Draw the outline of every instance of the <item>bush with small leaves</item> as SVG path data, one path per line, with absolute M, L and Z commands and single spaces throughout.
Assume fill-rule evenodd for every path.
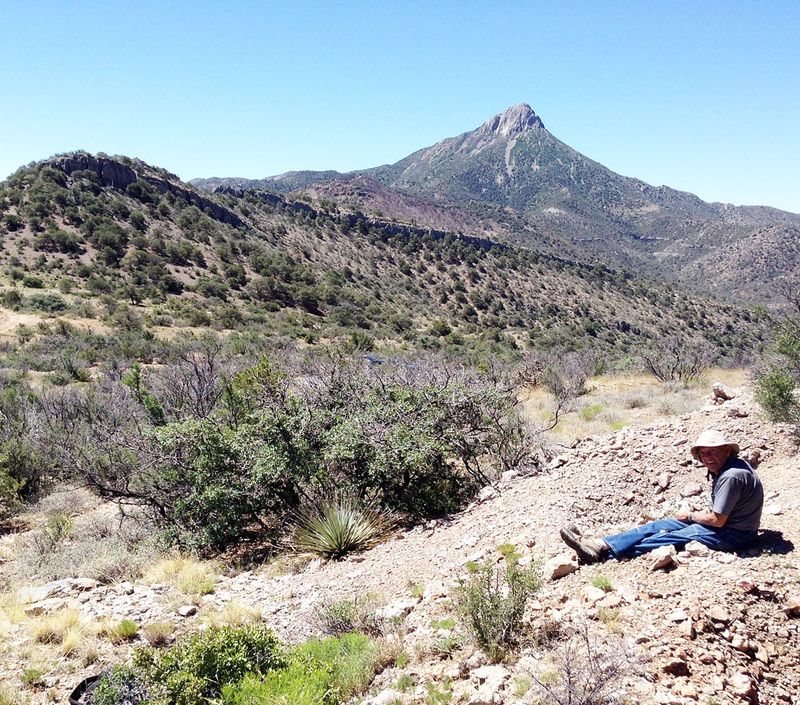
M 533 566 L 525 568 L 519 565 L 518 560 L 512 556 L 510 561 L 508 557 L 500 564 L 488 560 L 476 565 L 472 573 L 460 587 L 458 593 L 459 606 L 468 627 L 475 639 L 493 661 L 500 660 L 508 650 L 518 642 L 525 608 L 530 598 L 539 589 L 541 582 L 536 570 Z
M 141 649 L 134 654 L 133 667 L 137 673 L 141 673 L 147 683 L 158 690 L 158 695 L 168 705 L 198 705 L 221 695 L 223 686 L 240 682 L 247 673 L 262 674 L 284 665 L 284 657 L 278 641 L 271 630 L 259 625 L 249 625 L 242 627 L 211 627 L 204 632 L 190 635 L 180 640 L 171 648 L 161 651 Z

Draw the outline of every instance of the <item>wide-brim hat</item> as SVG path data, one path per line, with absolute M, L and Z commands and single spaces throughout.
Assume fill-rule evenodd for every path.
M 734 454 L 738 454 L 740 449 L 738 444 L 729 440 L 720 432 L 716 430 L 706 430 L 701 432 L 691 449 L 691 453 L 694 458 L 699 460 L 699 456 L 698 452 L 700 448 L 719 447 L 727 446 L 731 448 Z

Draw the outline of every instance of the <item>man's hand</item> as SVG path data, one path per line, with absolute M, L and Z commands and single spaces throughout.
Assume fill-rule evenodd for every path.
M 676 514 L 676 519 L 680 521 L 690 521 L 689 517 L 691 513 L 688 509 L 682 509 Z

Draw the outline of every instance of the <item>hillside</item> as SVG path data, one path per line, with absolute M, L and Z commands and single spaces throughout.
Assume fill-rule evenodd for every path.
M 366 346 L 375 344 L 463 349 L 478 341 L 486 349 L 590 349 L 620 355 L 668 336 L 707 345 L 734 359 L 759 346 L 763 334 L 757 314 L 601 265 L 590 266 L 567 258 L 546 237 L 540 250 L 510 246 L 492 239 L 493 231 L 481 229 L 479 237 L 418 226 L 340 206 L 323 197 L 314 203 L 268 192 L 226 189 L 214 194 L 201 193 L 164 170 L 130 159 L 78 153 L 54 158 L 20 170 L 0 186 L 4 247 L 0 259 L 6 286 L 1 302 L 11 309 L 99 319 L 112 326 L 131 318 L 164 329 L 207 326 L 285 336 L 310 342 L 346 338 Z M 445 226 L 447 208 L 434 212 Z
M 800 215 L 763 207 L 735 207 L 727 204 L 707 203 L 692 194 L 664 186 L 654 187 L 638 179 L 621 176 L 558 140 L 527 104 L 519 104 L 492 118 L 476 129 L 420 150 L 396 163 L 357 172 L 386 186 L 440 206 L 449 205 L 473 212 L 478 218 L 498 219 L 505 209 L 523 219 L 531 231 L 574 244 L 580 260 L 606 262 L 636 271 L 655 273 L 701 289 L 709 289 L 737 300 L 771 302 L 775 282 L 800 265 Z M 319 189 L 319 182 L 348 183 L 336 172 L 295 172 L 254 182 L 233 181 L 239 186 L 267 187 L 278 190 Z M 528 242 L 535 248 L 538 240 L 509 222 L 509 241 Z M 229 180 L 193 181 L 200 187 L 211 187 Z M 329 198 L 337 198 L 336 187 L 329 187 Z
M 79 623 L 102 624 L 129 618 L 143 624 L 169 624 L 179 635 L 220 620 L 262 620 L 290 642 L 306 638 L 319 628 L 314 614 L 336 601 L 369 598 L 396 620 L 395 636 L 408 658 L 379 674 L 365 703 L 422 703 L 434 686 L 460 704 L 530 705 L 543 695 L 534 679 L 556 685 L 570 663 L 579 677 L 617 662 L 622 672 L 609 677 L 609 687 L 625 699 L 645 703 L 795 703 L 800 677 L 797 655 L 800 650 L 800 570 L 793 550 L 800 540 L 796 516 L 800 491 L 789 430 L 761 420 L 747 390 L 739 389 L 735 399 L 719 406 L 707 404 L 685 415 L 576 442 L 555 459 L 545 473 L 526 476 L 510 474 L 461 513 L 405 531 L 370 551 L 339 562 L 282 559 L 254 570 L 223 575 L 211 564 L 199 575 L 210 576 L 212 590 L 203 596 L 168 577 L 98 586 L 95 581 L 66 579 L 8 597 L 0 611 L 4 642 L 0 673 L 8 683 L 19 681 L 21 663 L 34 666 L 47 657 L 49 646 L 32 643 L 32 632 L 44 618 L 69 608 L 77 611 Z M 706 506 L 705 472 L 690 460 L 686 447 L 706 427 L 718 428 L 739 441 L 746 457 L 757 458 L 767 495 L 762 546 L 741 555 L 707 553 L 694 547 L 679 554 L 667 569 L 652 569 L 649 557 L 579 568 L 558 538 L 558 527 L 576 520 L 585 532 L 607 532 L 636 523 L 646 516 L 672 515 L 684 501 L 698 509 Z M 537 562 L 546 580 L 524 618 L 531 637 L 515 657 L 491 666 L 466 637 L 465 625 L 453 602 L 469 561 L 498 558 L 497 546 L 516 544 L 526 562 Z M 132 645 L 104 641 L 93 645 L 97 662 L 74 669 L 69 659 L 54 659 L 45 676 L 50 691 L 63 694 L 81 678 L 127 656 Z M 30 538 L 21 534 L 1 539 L 6 571 L 13 569 L 15 553 Z M 88 527 L 98 522 L 110 508 L 89 504 L 75 520 Z M 594 667 L 587 663 L 581 641 L 569 636 L 588 630 Z M 67 495 L 56 501 L 76 507 L 80 497 Z M 564 577 L 553 577 L 557 565 Z

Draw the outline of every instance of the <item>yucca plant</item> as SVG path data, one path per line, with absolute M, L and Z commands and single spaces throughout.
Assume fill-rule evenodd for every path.
M 295 547 L 301 551 L 309 552 L 329 558 L 338 559 L 351 552 L 367 549 L 377 544 L 389 534 L 395 524 L 394 515 L 368 506 L 361 505 L 355 500 L 348 497 L 341 497 L 328 504 L 324 504 L 320 508 L 308 509 L 298 513 L 294 541 Z

